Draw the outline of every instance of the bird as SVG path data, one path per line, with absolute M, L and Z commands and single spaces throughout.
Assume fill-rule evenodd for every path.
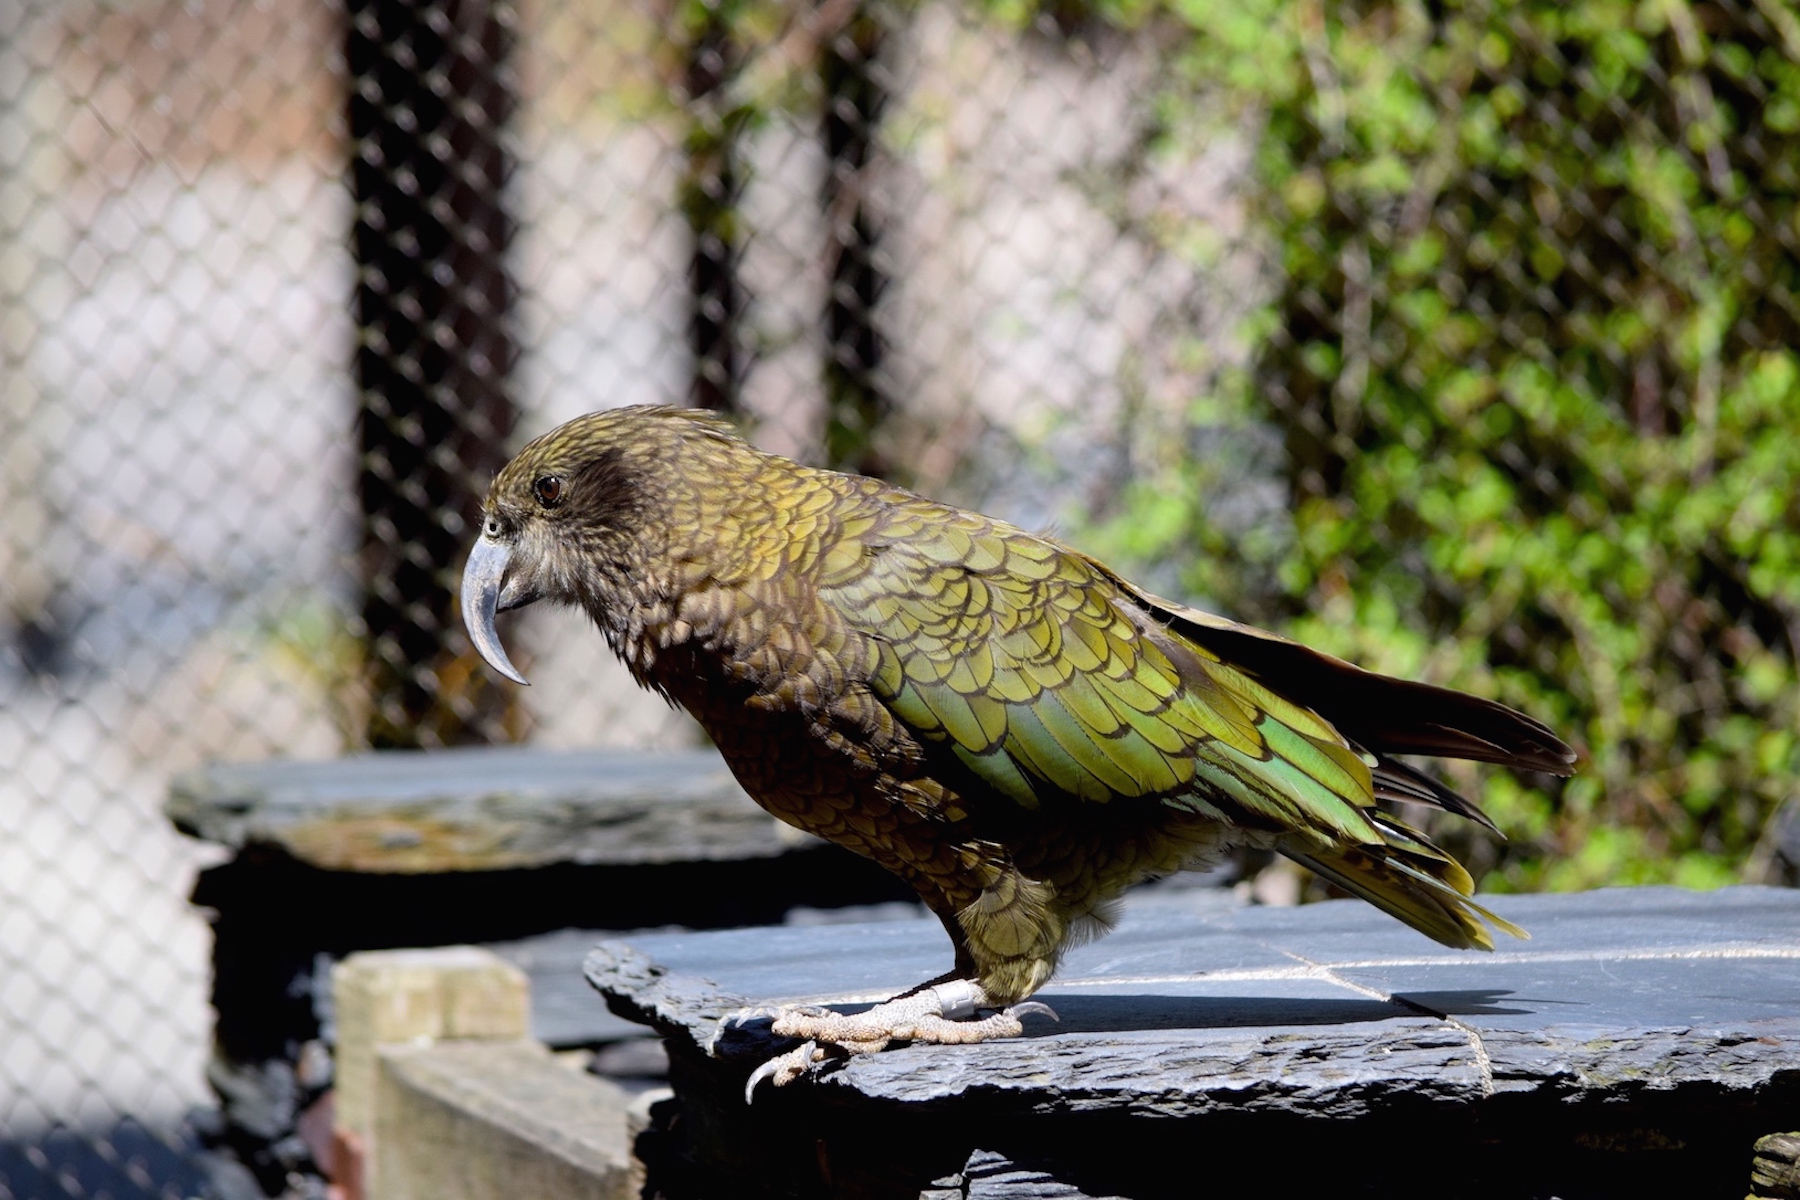
M 1132 884 L 1217 863 L 1242 848 L 1280 853 L 1447 947 L 1493 949 L 1491 930 L 1529 936 L 1476 901 L 1469 871 L 1394 813 L 1397 801 L 1432 806 L 1499 832 L 1478 806 L 1400 756 L 1440 756 L 1567 776 L 1577 757 L 1544 723 L 1488 699 L 1371 672 L 1274 634 L 1156 596 L 1061 541 L 867 477 L 815 468 L 755 448 L 718 415 L 683 407 L 633 406 L 582 415 L 530 442 L 493 478 L 461 583 L 464 619 L 475 649 L 496 672 L 523 685 L 495 629 L 496 614 L 540 601 L 583 609 L 638 682 L 695 716 L 746 792 L 775 817 L 868 858 L 905 880 L 946 929 L 955 953 L 950 971 L 859 1014 L 795 1005 L 768 1010 L 773 1032 L 802 1044 L 762 1065 L 746 1084 L 791 1082 L 824 1061 L 910 1042 L 957 1044 L 1018 1035 L 1066 950 L 1111 926 L 1120 896 Z

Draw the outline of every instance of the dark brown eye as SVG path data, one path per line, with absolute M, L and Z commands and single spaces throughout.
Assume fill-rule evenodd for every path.
M 555 506 L 561 499 L 564 485 L 561 477 L 554 475 L 546 475 L 535 480 L 532 486 L 533 494 L 541 505 L 546 508 Z

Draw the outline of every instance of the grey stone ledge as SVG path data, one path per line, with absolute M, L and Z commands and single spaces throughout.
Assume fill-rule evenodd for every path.
M 561 863 L 631 865 L 766 858 L 822 843 L 778 823 L 746 795 L 714 751 L 650 752 L 611 750 L 557 752 L 521 747 L 478 747 L 430 751 L 377 752 L 323 761 L 278 760 L 212 765 L 178 776 L 164 810 L 178 828 L 191 836 L 239 850 L 252 843 L 278 846 L 303 862 L 328 870 L 392 873 L 512 869 Z
M 852 1059 L 794 1087 L 870 1102 L 1044 1113 L 1195 1117 L 1221 1111 L 1277 1110 L 1310 1117 L 1348 1118 L 1419 1101 L 1469 1106 L 1500 1098 L 1615 1100 L 1688 1089 L 1696 1095 L 1753 1097 L 1773 1084 L 1800 1093 L 1800 891 L 1739 886 L 1705 894 L 1669 888 L 1620 889 L 1573 895 L 1490 897 L 1493 907 L 1535 935 L 1490 954 L 1444 950 L 1357 900 L 1283 909 L 1238 907 L 1220 893 L 1188 892 L 1131 900 L 1114 935 L 1070 953 L 1055 982 L 1040 995 L 1062 1019 L 1030 1018 L 1023 1038 L 962 1047 L 912 1046 Z M 721 1019 L 743 1007 L 795 1002 L 853 1005 L 876 1001 L 941 972 L 949 963 L 948 940 L 933 920 L 637 936 L 601 943 L 587 959 L 586 974 L 617 1013 L 652 1024 L 722 1076 L 740 1077 L 788 1043 L 771 1037 L 766 1019 L 722 1029 Z

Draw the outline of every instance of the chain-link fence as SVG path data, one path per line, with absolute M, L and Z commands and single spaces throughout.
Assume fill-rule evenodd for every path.
M 170 774 L 202 761 L 520 736 L 556 743 L 678 744 L 688 726 L 633 689 L 577 620 L 532 614 L 521 642 L 543 647 L 526 694 L 496 691 L 466 653 L 451 595 L 478 489 L 516 442 L 582 410 L 628 402 L 705 403 L 744 411 L 770 447 L 872 468 L 904 462 L 921 485 L 942 490 L 996 427 L 1082 441 L 1125 418 L 1120 373 L 1162 357 L 1199 302 L 1195 270 L 1120 230 L 1094 186 L 1135 152 L 1156 55 L 1142 38 L 1065 39 L 1050 25 L 1020 34 L 953 6 L 737 12 L 616 3 L 319 5 L 301 0 L 49 4 L 0 3 L 0 269 L 5 345 L 0 441 L 5 467 L 0 562 L 8 640 L 0 683 L 0 1194 L 117 1195 L 201 1186 L 181 1161 L 186 1110 L 207 1103 L 207 927 L 185 898 L 206 852 L 174 835 L 157 810 Z M 1106 465 L 1050 452 L 1034 475 L 993 459 L 1021 520 L 1041 520 L 1060 502 L 1025 478 L 1098 484 Z M 1243 148 L 1227 145 L 1205 161 L 1132 186 L 1220 210 Z
M 453 590 L 481 487 L 519 441 L 583 410 L 640 401 L 734 409 L 768 449 L 893 477 L 1032 526 L 1075 520 L 1164 592 L 1201 588 L 1247 615 L 1293 622 L 1309 607 L 1355 632 L 1334 644 L 1415 674 L 1488 685 L 1583 736 L 1607 762 L 1588 792 L 1503 792 L 1503 823 L 1552 854 L 1560 815 L 1626 798 L 1646 834 L 1613 856 L 1670 845 L 1734 878 L 1784 784 L 1752 789 L 1715 813 L 1694 797 L 1745 777 L 1722 764 L 1736 746 L 1764 779 L 1792 778 L 1800 475 L 1785 442 L 1800 410 L 1786 348 L 1796 306 L 1800 19 L 1775 2 L 1563 7 L 1273 4 L 1181 7 L 703 0 L 0 0 L 0 873 L 0 1196 L 174 1194 L 200 1188 L 184 1114 L 207 1104 L 207 928 L 185 899 L 204 856 L 157 813 L 169 775 L 202 761 L 499 738 L 670 746 L 691 737 L 686 721 L 637 693 L 575 616 L 525 613 L 516 645 L 531 691 L 497 688 L 462 641 Z M 1609 514 L 1581 527 L 1658 559 L 1645 586 L 1550 588 L 1506 565 L 1505 525 L 1583 509 Z M 1663 724 L 1636 729 L 1646 705 L 1615 611 L 1642 603 L 1658 669 L 1692 681 Z M 1598 453 L 1663 455 L 1644 469 L 1714 508 L 1639 511 L 1640 476 L 1552 449 L 1618 428 Z M 1358 588 L 1341 563 L 1380 537 L 1343 523 L 1366 512 L 1394 552 Z M 1612 750 L 1681 735 L 1692 778 Z M 1568 675 L 1566 697 L 1521 681 Z

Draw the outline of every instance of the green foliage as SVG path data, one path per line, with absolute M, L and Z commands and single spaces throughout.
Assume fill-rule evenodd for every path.
M 1202 424 L 1273 424 L 1285 444 L 1292 536 L 1254 540 L 1208 527 L 1204 483 L 1157 481 L 1130 522 L 1138 551 L 1195 554 L 1188 582 L 1229 610 L 1360 662 L 1497 697 L 1546 720 L 1587 752 L 1576 779 L 1520 781 L 1471 769 L 1455 781 L 1477 789 L 1512 842 L 1490 849 L 1462 844 L 1493 887 L 1562 888 L 1657 880 L 1709 886 L 1739 878 L 1772 809 L 1794 791 L 1800 750 L 1800 209 L 1800 24 L 1785 6 L 1603 0 L 1467 3 L 1170 0 L 1155 14 L 1134 3 L 1114 18 L 1176 24 L 1179 88 L 1261 123 L 1251 204 L 1279 281 L 1268 309 L 1247 315 L 1252 361 L 1198 409 Z

